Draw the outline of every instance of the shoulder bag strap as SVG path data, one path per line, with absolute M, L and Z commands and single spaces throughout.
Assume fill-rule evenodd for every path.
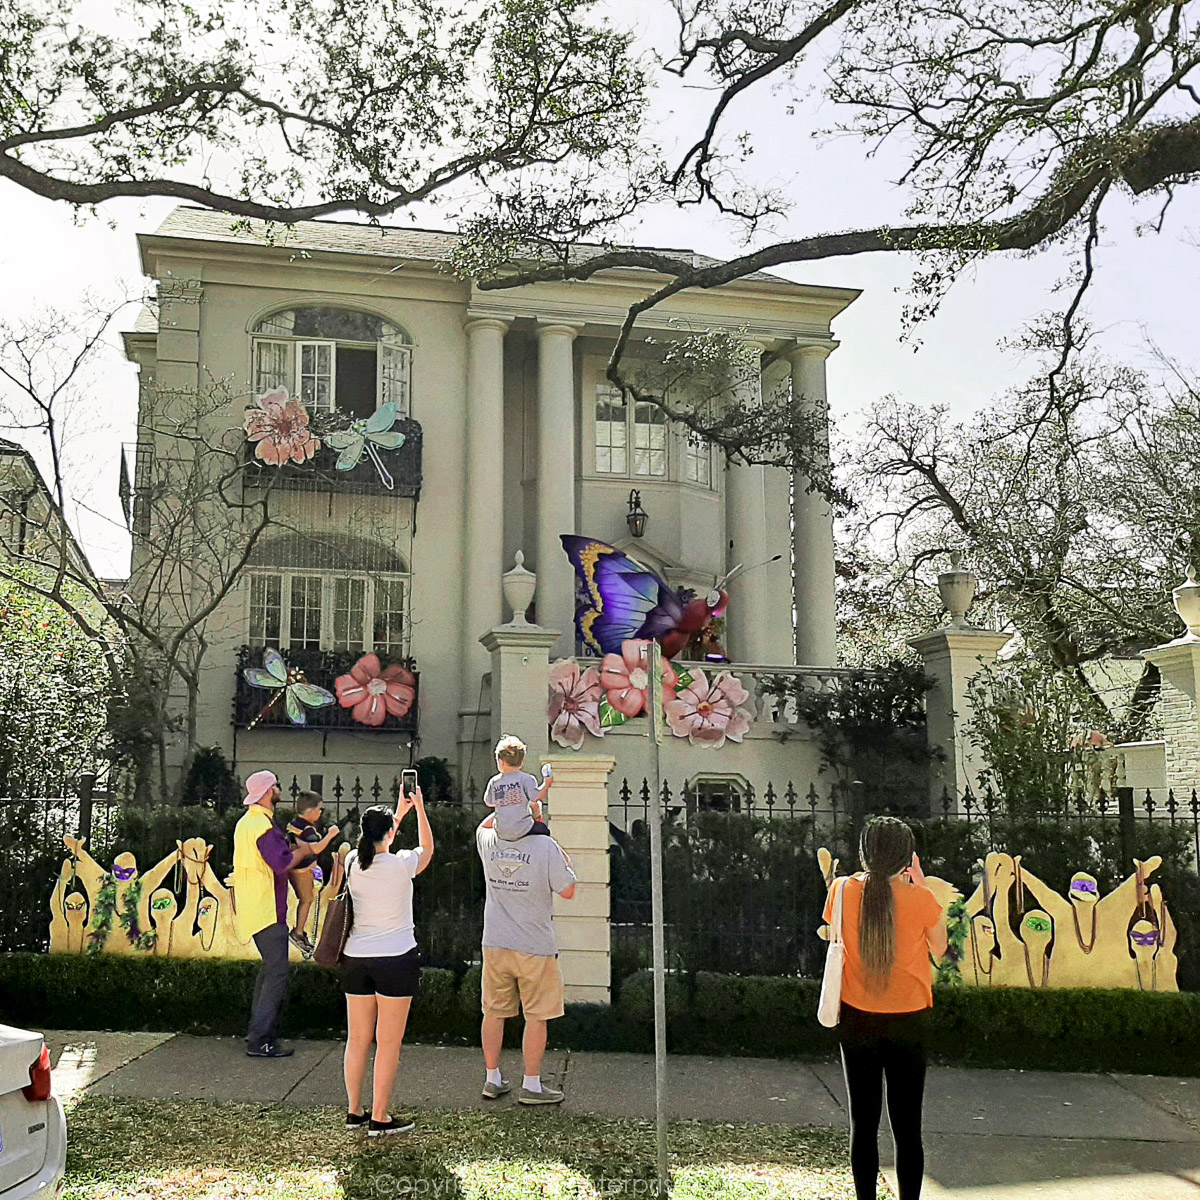
M 841 880 L 835 892 L 831 928 L 831 940 L 838 943 L 843 943 L 843 903 L 845 887 L 850 877 Z

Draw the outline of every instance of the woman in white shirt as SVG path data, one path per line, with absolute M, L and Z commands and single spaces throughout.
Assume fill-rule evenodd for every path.
M 347 1003 L 348 1035 L 344 1058 L 344 1075 L 348 1101 L 347 1128 L 366 1126 L 370 1138 L 412 1130 L 414 1123 L 390 1117 L 388 1107 L 411 1003 L 419 988 L 420 971 L 412 908 L 413 879 L 428 867 L 433 854 L 433 837 L 419 787 L 411 797 L 401 794 L 394 812 L 385 806 L 369 807 L 362 816 L 362 837 L 347 861 L 347 879 L 354 912 L 340 967 L 341 980 Z M 416 809 L 419 845 L 414 849 L 389 852 L 399 825 L 410 808 Z M 362 1105 L 362 1086 L 372 1042 L 376 1046 L 373 1076 L 373 1104 L 369 1118 Z

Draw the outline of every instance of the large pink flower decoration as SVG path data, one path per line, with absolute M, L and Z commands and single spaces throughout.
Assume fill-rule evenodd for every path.
M 581 749 L 586 731 L 600 738 L 604 732 L 599 720 L 599 704 L 602 693 L 599 672 L 592 666 L 581 672 L 575 660 L 569 659 L 555 663 L 550 669 L 550 695 L 548 715 L 553 740 L 559 745 L 576 750 Z
M 697 670 L 688 686 L 678 691 L 676 698 L 665 706 L 667 720 L 675 737 L 688 738 L 692 744 L 721 748 L 727 739 L 740 743 L 750 727 L 750 715 L 738 707 L 749 699 L 749 692 L 730 672 L 722 672 L 710 684 L 703 670 Z
M 259 398 L 256 407 L 246 408 L 244 427 L 249 441 L 256 443 L 255 456 L 270 465 L 281 466 L 290 461 L 300 464 L 314 457 L 321 444 L 309 427 L 309 415 L 302 401 L 296 397 L 289 398 L 286 388 L 278 388 Z
M 411 672 L 398 664 L 383 669 L 377 655 L 373 653 L 361 657 L 349 673 L 335 679 L 335 691 L 340 706 L 351 709 L 354 720 L 365 725 L 380 727 L 388 716 L 403 717 L 410 711 L 416 697 L 416 681 Z
M 650 686 L 649 667 L 649 641 L 642 639 L 622 641 L 620 654 L 608 654 L 604 656 L 600 670 L 600 682 L 605 691 L 609 706 L 626 717 L 635 717 L 648 710 Z M 663 682 L 664 704 L 674 699 L 678 676 L 670 662 L 663 659 Z

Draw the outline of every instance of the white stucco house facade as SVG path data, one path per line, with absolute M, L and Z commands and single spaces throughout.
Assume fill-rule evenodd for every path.
M 196 741 L 221 747 L 241 774 L 264 766 L 328 789 L 331 776 L 389 776 L 416 756 L 441 755 L 465 778 L 488 774 L 492 660 L 480 638 L 507 621 L 500 580 L 519 550 L 538 580 L 531 618 L 559 634 L 548 658 L 574 655 L 575 580 L 558 535 L 577 532 L 617 545 L 679 585 L 705 591 L 733 565 L 778 559 L 731 586 L 725 641 L 729 659 L 745 667 L 826 670 L 836 665 L 832 519 L 827 505 L 777 468 L 728 464 L 715 448 L 695 444 L 651 405 L 628 404 L 605 380 L 605 364 L 629 304 L 663 281 L 646 270 L 610 270 L 584 283 L 545 283 L 503 291 L 482 291 L 445 269 L 454 234 L 316 221 L 270 232 L 205 210 L 180 208 L 139 241 L 142 267 L 157 288 L 158 302 L 125 337 L 127 354 L 139 369 L 139 433 L 132 469 L 133 579 L 151 561 L 155 519 L 136 500 L 149 490 L 157 456 L 170 453 L 160 418 L 171 397 L 202 393 L 226 398 L 202 417 L 210 439 L 241 429 L 244 408 L 272 389 L 285 388 L 316 416 L 368 418 L 382 402 L 396 403 L 403 448 L 381 452 L 393 485 L 388 488 L 371 457 L 341 472 L 328 445 L 302 466 L 250 465 L 241 484 L 248 497 L 269 485 L 276 524 L 257 542 L 236 587 L 206 623 Z M 836 346 L 832 324 L 859 293 L 757 274 L 717 289 L 683 292 L 646 316 L 637 333 L 660 344 L 686 330 L 737 330 L 762 357 L 762 388 L 791 387 L 795 403 L 825 409 L 825 359 Z M 250 693 L 243 673 L 273 648 L 312 682 L 333 689 L 331 674 L 373 650 L 384 665 L 407 663 L 418 681 L 412 711 L 369 728 L 337 705 L 313 714 L 305 729 L 286 721 L 282 704 L 254 725 L 265 695 Z M 787 717 L 760 712 L 730 771 L 815 778 L 817 757 L 798 730 L 779 735 Z M 648 516 L 643 537 L 632 538 L 626 519 L 632 489 Z M 637 771 L 631 736 L 604 748 Z M 683 744 L 668 748 L 677 755 L 705 753 Z

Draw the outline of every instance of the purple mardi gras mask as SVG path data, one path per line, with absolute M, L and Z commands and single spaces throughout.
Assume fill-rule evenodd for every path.
M 1159 935 L 1156 929 L 1144 932 L 1132 932 L 1130 936 L 1133 943 L 1138 946 L 1149 947 L 1154 947 L 1158 945 Z
M 1092 895 L 1096 895 L 1098 891 L 1097 885 L 1094 881 L 1086 879 L 1080 879 L 1071 881 L 1070 888 L 1071 892 L 1076 893 Z
M 122 867 L 114 866 L 113 873 L 117 880 L 123 882 L 130 880 L 136 873 L 136 867 Z

